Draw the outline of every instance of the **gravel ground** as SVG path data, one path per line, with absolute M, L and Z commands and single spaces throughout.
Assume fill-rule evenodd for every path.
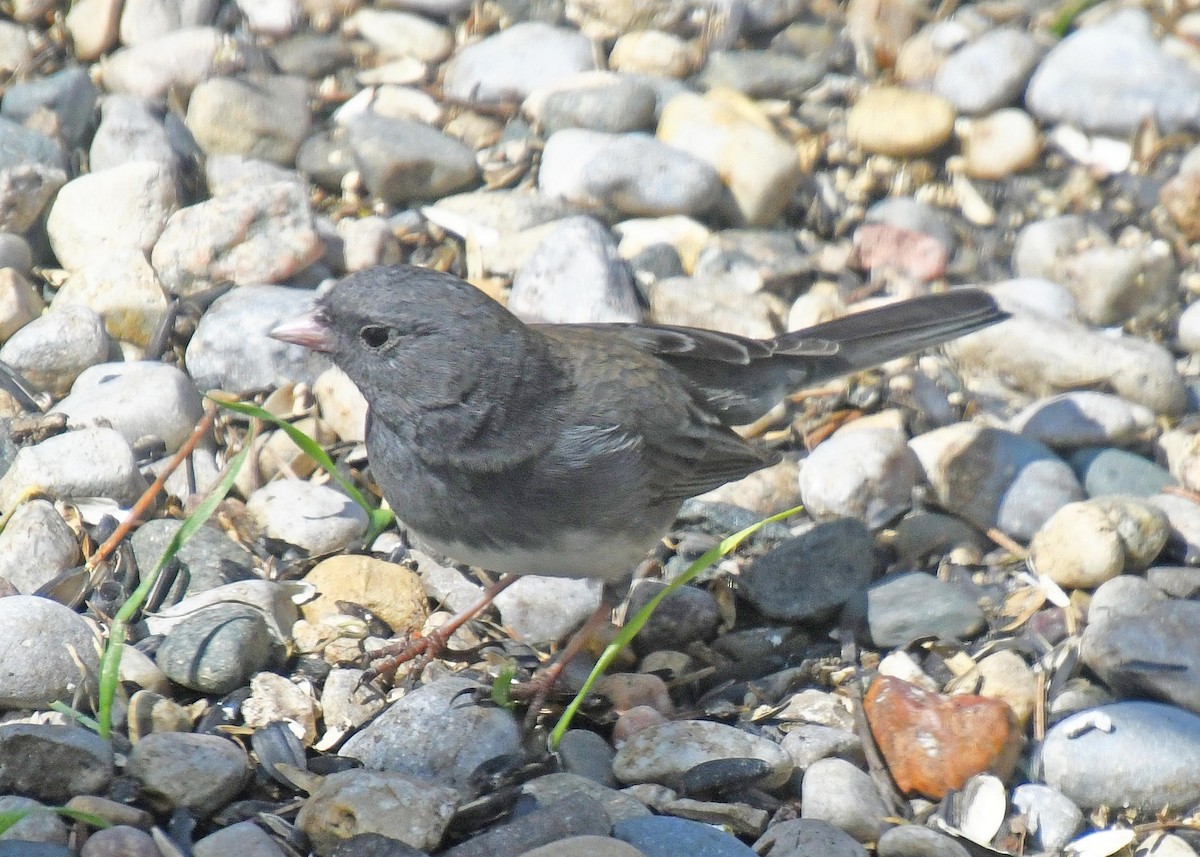
M 1197 854 L 1200 783 L 1200 308 L 1200 14 L 1188 4 L 735 0 L 6 0 L 0 3 L 0 775 L 0 811 L 21 818 L 0 835 L 3 855 L 443 855 L 593 857 L 1047 854 Z M 402 261 L 462 275 L 528 321 L 678 323 L 766 338 L 870 305 L 970 283 L 986 286 L 1013 318 L 932 353 L 797 395 L 745 432 L 786 453 L 783 463 L 687 503 L 672 535 L 639 568 L 616 618 L 637 609 L 721 538 L 767 515 L 804 504 L 664 601 L 551 753 L 545 736 L 612 630 L 566 670 L 562 694 L 533 713 L 490 703 L 485 688 L 505 669 L 524 681 L 600 603 L 596 582 L 525 577 L 451 640 L 459 654 L 363 687 L 367 656 L 386 639 L 430 629 L 476 598 L 487 578 L 408 545 L 394 528 L 364 548 L 367 514 L 279 430 L 249 435 L 247 421 L 202 394 L 254 401 L 311 435 L 369 495 L 362 396 L 322 356 L 269 339 L 265 331 L 309 307 L 316 289 L 346 273 Z M 238 449 L 251 453 L 217 512 L 179 551 L 127 632 L 111 741 L 75 724 L 67 708 L 94 715 L 101 639 Z M 105 818 L 104 826 L 44 808 L 65 807 Z

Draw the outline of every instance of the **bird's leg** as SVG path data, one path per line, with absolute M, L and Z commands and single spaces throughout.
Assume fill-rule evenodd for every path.
M 367 684 L 382 675 L 393 675 L 400 665 L 418 658 L 415 668 L 418 675 L 428 663 L 445 649 L 452 634 L 491 604 L 497 595 L 519 579 L 514 575 L 507 575 L 486 589 L 476 601 L 450 618 L 446 623 L 426 634 L 420 635 L 401 643 L 386 645 L 371 655 L 372 664 L 363 674 L 360 683 Z
M 538 672 L 527 682 L 510 689 L 513 699 L 528 700 L 529 705 L 526 717 L 526 728 L 531 728 L 552 689 L 568 663 L 575 657 L 598 628 L 611 617 L 612 607 L 606 600 L 602 602 L 570 639 L 553 663 Z

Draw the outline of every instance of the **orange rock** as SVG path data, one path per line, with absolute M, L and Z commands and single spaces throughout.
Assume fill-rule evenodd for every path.
M 894 677 L 880 676 L 872 684 L 864 700 L 864 709 L 873 735 L 897 785 L 904 793 L 918 793 L 936 801 L 952 789 L 959 789 L 973 775 L 986 771 L 1005 779 L 1011 773 L 1022 743 L 1015 716 L 1009 706 L 1001 700 L 971 695 L 947 695 L 929 692 Z

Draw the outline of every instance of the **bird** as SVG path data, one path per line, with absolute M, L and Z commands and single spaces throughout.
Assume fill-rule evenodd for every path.
M 733 428 L 753 422 L 793 391 L 926 349 L 1008 317 L 984 290 L 966 287 L 889 304 L 765 340 L 688 327 L 632 323 L 526 324 L 481 290 L 452 274 L 409 265 L 392 265 L 357 271 L 334 283 L 307 314 L 273 328 L 271 337 L 324 353 L 354 381 L 369 405 L 365 440 L 370 474 L 399 521 L 420 546 L 457 562 L 510 576 L 547 575 L 622 580 L 671 527 L 683 501 L 778 462 L 781 454 L 745 440 Z

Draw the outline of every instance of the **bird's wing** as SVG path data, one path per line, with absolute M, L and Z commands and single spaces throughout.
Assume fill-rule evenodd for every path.
M 592 475 L 614 491 L 641 492 L 652 504 L 676 503 L 767 466 L 779 458 L 774 453 L 756 448 L 731 431 L 711 409 L 705 395 L 689 379 L 627 333 L 673 329 L 606 325 L 586 326 L 572 325 L 542 328 L 568 365 L 574 366 L 572 406 L 576 409 L 547 458 L 553 468 L 570 469 L 578 460 L 591 468 Z M 729 338 L 735 345 L 741 338 Z

